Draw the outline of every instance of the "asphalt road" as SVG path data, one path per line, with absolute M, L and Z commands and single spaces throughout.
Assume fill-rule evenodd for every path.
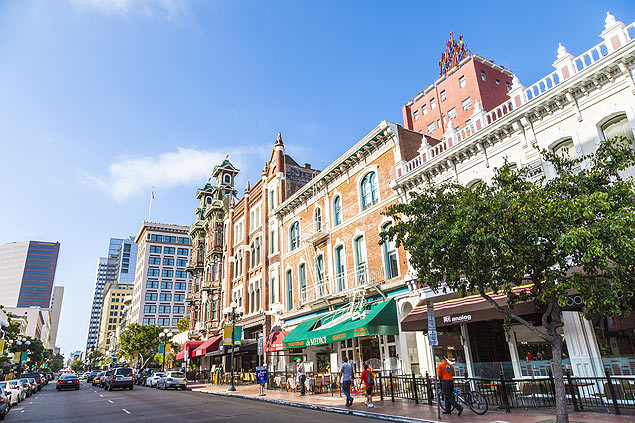
M 165 391 L 135 386 L 133 391 L 125 390 L 106 391 L 83 382 L 79 391 L 56 391 L 54 381 L 40 391 L 13 408 L 6 418 L 6 422 L 58 423 L 154 422 L 182 423 L 207 422 L 289 423 L 313 423 L 326 422 L 369 423 L 376 420 L 352 416 L 303 409 L 242 399 L 221 397 L 209 394 L 187 391 Z

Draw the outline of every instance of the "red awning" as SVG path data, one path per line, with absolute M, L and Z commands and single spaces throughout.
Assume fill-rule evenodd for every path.
M 192 357 L 203 356 L 209 353 L 218 349 L 220 342 L 223 337 L 224 336 L 221 335 L 210 338 L 202 344 L 195 349 L 194 349 L 192 353 Z
M 183 360 L 185 357 L 185 351 L 187 350 L 188 354 L 188 358 L 192 358 L 192 353 L 197 347 L 201 345 L 205 341 L 186 341 L 186 342 L 182 351 L 177 354 L 176 359 L 177 360 Z
M 290 331 L 280 331 L 269 334 L 265 341 L 264 350 L 266 352 L 274 352 L 281 351 L 285 350 L 283 340 Z

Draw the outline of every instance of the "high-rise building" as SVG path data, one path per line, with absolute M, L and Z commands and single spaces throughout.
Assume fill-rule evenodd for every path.
M 96 346 L 100 351 L 105 352 L 111 348 L 111 344 L 112 334 L 114 334 L 122 316 L 124 308 L 124 298 L 132 292 L 133 285 L 127 284 L 107 283 L 104 288 L 102 295 L 103 301 L 98 337 Z
M 0 246 L 0 304 L 12 307 L 21 307 L 38 306 L 44 308 L 49 308 L 60 246 L 59 242 L 26 241 L 8 243 Z
M 56 342 L 57 335 L 61 313 L 62 304 L 64 292 L 64 286 L 54 286 L 51 300 L 50 309 L 50 323 L 49 342 L 53 347 Z
M 137 266 L 135 277 L 130 323 L 149 324 L 155 324 L 168 329 L 176 328 L 176 323 L 185 316 L 185 297 L 189 290 L 190 276 L 186 269 L 187 263 L 191 254 L 191 241 L 188 235 L 188 227 L 179 225 L 144 222 L 141 227 L 135 239 L 138 246 Z
M 86 347 L 86 351 L 92 349 L 96 344 L 99 336 L 101 315 L 103 304 L 103 291 L 107 283 L 133 284 L 134 280 L 137 247 L 133 240 L 133 236 L 127 239 L 111 238 L 109 244 L 108 256 L 98 258 L 93 300 Z

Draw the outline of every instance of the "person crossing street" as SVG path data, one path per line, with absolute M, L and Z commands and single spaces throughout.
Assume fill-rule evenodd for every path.
M 451 414 L 452 409 L 455 408 L 458 410 L 458 416 L 461 416 L 463 411 L 463 407 L 457 403 L 454 394 L 454 381 L 455 371 L 453 365 L 453 360 L 446 358 L 437 366 L 437 377 L 441 382 L 441 390 L 445 399 L 445 410 L 442 414 Z

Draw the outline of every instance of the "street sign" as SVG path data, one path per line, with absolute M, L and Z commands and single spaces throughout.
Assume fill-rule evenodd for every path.
M 163 354 L 165 350 L 165 344 L 160 344 L 158 350 L 158 354 Z
M 438 346 L 438 336 L 436 328 L 436 323 L 434 313 L 434 306 L 430 304 L 427 306 L 428 326 L 428 335 L 429 345 L 434 346 Z
M 262 385 L 266 384 L 267 382 L 267 367 L 265 366 L 257 366 L 256 368 L 256 372 L 257 384 Z
M 263 337 L 259 337 L 258 340 L 257 350 L 257 354 L 260 356 L 262 356 L 264 352 L 264 339 Z

